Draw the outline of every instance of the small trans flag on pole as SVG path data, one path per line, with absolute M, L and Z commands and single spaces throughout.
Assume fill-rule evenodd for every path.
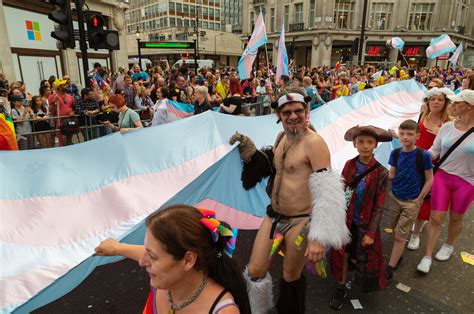
M 432 38 L 429 46 L 426 50 L 426 54 L 428 58 L 433 59 L 453 51 L 456 49 L 456 45 L 452 42 L 450 38 L 447 34 L 444 34 L 440 36 L 435 38 Z
M 402 39 L 398 37 L 393 37 L 391 40 L 391 44 L 392 48 L 402 50 L 404 46 L 405 43 Z
M 267 35 L 262 12 L 260 11 L 258 18 L 254 27 L 254 29 L 246 48 L 243 53 L 239 61 L 238 66 L 239 78 L 242 80 L 249 78 L 251 74 L 252 70 L 252 66 L 255 60 L 259 48 L 267 43 Z
M 281 33 L 279 41 L 278 49 L 277 62 L 277 66 L 275 78 L 275 82 L 278 82 L 280 78 L 283 74 L 288 76 L 289 72 L 288 65 L 288 57 L 285 42 L 285 33 L 284 24 L 283 22 L 281 29 Z
M 453 54 L 449 59 L 448 61 L 455 65 L 457 64 L 459 56 L 463 53 L 463 42 L 461 42 L 458 46 L 456 50 Z

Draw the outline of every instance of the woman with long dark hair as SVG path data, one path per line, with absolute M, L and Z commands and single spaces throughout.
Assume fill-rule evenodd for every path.
M 121 255 L 136 260 L 149 273 L 152 290 L 149 295 L 145 309 L 142 313 L 179 313 L 182 309 L 188 313 L 201 313 L 205 312 L 216 314 L 250 313 L 250 308 L 246 285 L 237 264 L 231 257 L 235 242 L 236 230 L 230 228 L 226 223 L 218 221 L 212 211 L 199 209 L 185 205 L 175 205 L 152 213 L 146 220 L 146 230 L 144 246 L 120 243 L 112 239 L 107 239 L 96 248 L 97 255 L 109 256 L 114 255 Z

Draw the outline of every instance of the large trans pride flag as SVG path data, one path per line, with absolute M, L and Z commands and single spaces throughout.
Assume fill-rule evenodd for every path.
M 93 257 L 95 246 L 108 236 L 130 243 L 144 243 L 144 219 L 153 211 L 163 206 L 178 203 L 194 204 L 216 210 L 217 217 L 240 229 L 257 229 L 269 200 L 264 191 L 265 181 L 250 191 L 244 191 L 240 182 L 241 163 L 237 149 L 226 142 L 236 130 L 250 136 L 258 146 L 271 145 L 281 128 L 275 116 L 243 117 L 226 115 L 213 111 L 155 127 L 138 130 L 127 134 L 116 133 L 99 139 L 68 147 L 28 151 L 0 152 L 0 250 L 0 297 L 1 313 L 27 313 L 55 300 L 70 291 L 89 275 L 96 266 L 116 261 L 118 257 Z M 345 161 L 357 154 L 351 143 L 342 140 L 346 130 L 356 124 L 371 124 L 384 128 L 395 128 L 402 120 L 418 117 L 424 88 L 414 81 L 401 81 L 358 93 L 354 96 L 340 98 L 311 112 L 311 121 L 329 145 L 334 169 L 342 169 Z M 386 164 L 391 147 L 389 142 L 377 148 L 377 159 Z

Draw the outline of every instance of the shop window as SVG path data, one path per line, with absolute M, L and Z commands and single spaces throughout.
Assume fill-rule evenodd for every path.
M 413 31 L 424 30 L 430 30 L 433 17 L 435 3 L 412 3 L 410 11 L 409 24 L 409 29 Z
M 335 27 L 339 29 L 353 29 L 353 20 L 355 1 L 353 0 L 336 0 L 335 4 L 334 19 Z
M 393 3 L 372 3 L 372 6 L 368 23 L 368 27 L 373 30 L 387 30 L 390 28 L 391 18 L 393 10 Z

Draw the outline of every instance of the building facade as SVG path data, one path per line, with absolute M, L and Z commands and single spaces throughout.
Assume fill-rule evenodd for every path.
M 54 22 L 48 19 L 48 14 L 54 10 L 54 6 L 44 1 L 34 0 L 0 0 L 0 31 L 2 38 L 2 44 L 0 48 L 0 72 L 4 72 L 10 81 L 19 80 L 24 81 L 29 91 L 34 94 L 38 93 L 40 81 L 44 79 L 48 79 L 50 75 L 61 77 L 66 74 L 70 75 L 72 83 L 84 86 L 82 61 L 81 52 L 77 40 L 75 49 L 58 50 L 56 40 L 49 35 L 54 29 Z M 114 70 L 127 65 L 125 17 L 125 10 L 128 6 L 124 3 L 114 0 L 88 0 L 87 4 L 90 10 L 102 12 L 107 20 L 106 27 L 109 29 L 118 30 L 121 50 L 113 51 L 88 49 L 89 70 L 95 62 L 99 62 L 103 65 Z M 78 29 L 77 18 L 74 22 L 74 28 Z
M 138 53 L 137 36 L 141 41 L 160 42 L 172 41 L 185 42 L 192 42 L 196 37 L 194 30 L 197 24 L 200 33 L 198 41 L 198 54 L 201 59 L 213 59 L 219 65 L 235 65 L 242 52 L 243 45 L 239 36 L 242 30 L 242 0 L 176 0 L 172 1 L 166 0 L 131 0 L 129 9 L 126 14 L 128 40 L 127 41 L 128 53 L 131 58 L 136 58 Z M 141 49 L 142 58 L 149 58 L 153 64 L 158 64 L 161 59 L 166 58 L 172 64 L 176 61 L 183 58 L 193 58 L 194 50 Z
M 299 65 L 333 65 L 337 62 L 356 62 L 357 41 L 360 37 L 364 0 L 246 0 L 243 9 L 243 33 L 242 40 L 246 42 L 261 9 L 265 17 L 265 23 L 269 39 L 267 46 L 270 61 L 276 59 L 279 34 L 283 24 L 288 54 Z M 474 23 L 472 17 L 474 13 L 474 1 L 470 0 L 368 0 L 365 39 L 363 49 L 363 60 L 367 63 L 382 63 L 387 64 L 406 63 L 398 50 L 387 47 L 386 42 L 395 36 L 400 37 L 406 42 L 402 54 L 411 66 L 431 66 L 437 64 L 445 66 L 447 61 L 427 59 L 425 51 L 431 39 L 442 34 L 449 34 L 452 40 L 457 44 L 464 41 L 464 53 L 460 58 L 459 62 L 468 68 L 474 66 Z

